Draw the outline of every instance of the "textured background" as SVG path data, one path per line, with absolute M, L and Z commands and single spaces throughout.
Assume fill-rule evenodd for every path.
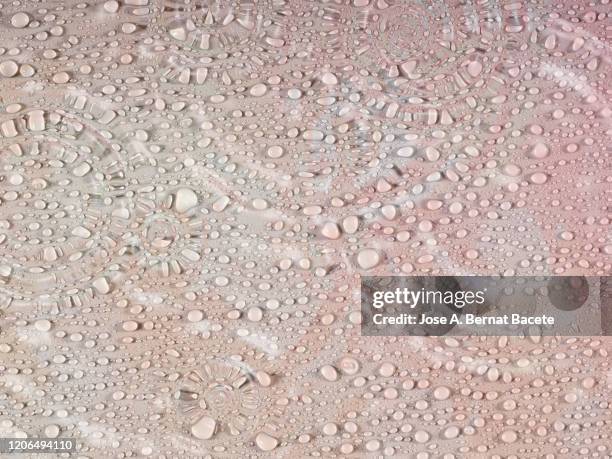
M 542 2 L 341 0 L 331 1 L 251 0 L 0 1 L 0 436 L 77 437 L 80 458 L 158 457 L 221 458 L 267 457 L 536 458 L 608 457 L 612 456 L 610 338 L 365 338 L 360 336 L 359 276 L 397 274 L 610 275 L 609 215 L 611 110 L 610 106 L 611 10 L 608 0 Z

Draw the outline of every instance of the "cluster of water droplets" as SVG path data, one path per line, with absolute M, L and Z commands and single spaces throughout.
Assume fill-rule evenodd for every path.
M 75 437 L 82 457 L 327 457 L 352 456 L 436 458 L 483 457 L 607 457 L 610 453 L 610 341 L 606 338 L 370 338 L 360 337 L 359 276 L 401 274 L 609 275 L 610 271 L 609 205 L 610 171 L 609 2 L 421 2 L 380 0 L 306 1 L 111 0 L 104 2 L 3 2 L 0 12 L 0 437 Z

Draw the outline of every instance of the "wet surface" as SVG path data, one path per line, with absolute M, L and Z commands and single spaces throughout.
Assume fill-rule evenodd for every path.
M 404 2 L 385 0 L 291 1 L 111 0 L 105 2 L 7 1 L 0 6 L 0 437 L 73 437 L 79 440 L 79 457 L 407 457 L 411 458 L 510 457 L 606 457 L 610 455 L 610 338 L 440 338 L 360 336 L 359 278 L 363 275 L 526 275 L 603 276 L 610 274 L 609 192 L 610 186 L 610 7 L 608 2 Z

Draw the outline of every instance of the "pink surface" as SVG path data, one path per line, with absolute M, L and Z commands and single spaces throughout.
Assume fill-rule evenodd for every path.
M 591 2 L 282 1 L 112 0 L 105 2 L 3 2 L 0 13 L 0 437 L 71 437 L 79 440 L 79 457 L 262 457 L 541 458 L 610 457 L 610 339 L 606 337 L 556 338 L 361 338 L 358 283 L 361 275 L 610 275 L 612 246 L 609 229 L 610 151 L 610 7 L 607 0 Z

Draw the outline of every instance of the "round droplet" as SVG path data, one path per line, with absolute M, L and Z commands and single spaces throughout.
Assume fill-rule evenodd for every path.
M 45 319 L 40 319 L 42 320 L 37 320 L 34 325 L 37 331 L 46 332 L 50 330 L 52 325 L 50 321 Z
M 421 430 L 415 432 L 414 437 L 415 441 L 419 443 L 423 443 L 427 442 L 430 438 L 430 436 L 428 432 Z
M 352 375 L 356 374 L 359 370 L 359 362 L 351 357 L 344 357 L 339 361 L 338 365 L 341 371 L 348 375 Z
M 365 249 L 360 251 L 357 257 L 357 262 L 360 268 L 367 270 L 371 269 L 375 267 L 379 264 L 381 260 L 381 256 L 376 250 L 372 249 Z
M 332 366 L 330 365 L 323 365 L 325 366 L 321 367 L 320 372 L 321 376 L 328 381 L 329 381 L 333 382 L 338 380 L 338 373 L 336 369 Z
M 119 4 L 116 0 L 111 0 L 104 3 L 104 10 L 108 13 L 116 13 L 119 9 Z
M 250 94 L 255 97 L 260 97 L 264 95 L 267 91 L 267 87 L 263 83 L 259 83 L 255 85 L 250 89 Z
M 356 216 L 348 216 L 344 218 L 342 222 L 342 226 L 345 232 L 349 234 L 355 234 L 359 226 L 359 218 Z
M 206 416 L 202 416 L 196 423 L 191 426 L 191 432 L 194 437 L 205 440 L 210 439 L 214 435 L 217 423 L 213 418 Z
M 276 448 L 278 444 L 278 440 L 270 435 L 263 432 L 258 434 L 255 440 L 257 446 L 263 451 L 271 451 Z
M 261 198 L 256 198 L 252 201 L 252 205 L 255 210 L 264 210 L 268 208 L 268 202 L 265 200 Z
M 435 389 L 434 390 L 433 395 L 436 400 L 445 400 L 449 398 L 451 393 L 450 389 L 448 387 L 444 386 L 440 386 Z
M 279 158 L 283 156 L 284 152 L 283 148 L 280 146 L 276 145 L 268 148 L 267 153 L 270 158 Z
M 333 74 L 329 72 L 326 72 L 321 76 L 321 80 L 324 84 L 329 85 L 334 85 L 338 83 L 338 81 L 337 77 Z
M 60 430 L 59 426 L 55 424 L 50 424 L 45 427 L 44 432 L 46 437 L 49 438 L 57 438 L 59 434 Z
M 402 157 L 410 157 L 414 155 L 415 151 L 416 151 L 414 147 L 410 146 L 404 146 L 397 150 L 396 155 Z
M 272 383 L 272 377 L 267 373 L 263 371 L 257 371 L 255 375 L 257 381 L 261 386 L 265 387 L 269 387 Z
M 379 370 L 378 370 L 380 375 L 384 377 L 390 377 L 395 373 L 396 367 L 392 363 L 386 362 L 380 366 Z
M 381 447 L 381 443 L 379 440 L 373 439 L 368 441 L 365 445 L 365 447 L 367 451 L 372 452 L 379 450 Z
M 10 60 L 7 60 L 0 63 L 0 74 L 1 76 L 9 78 L 14 76 L 18 73 L 19 69 L 19 66 L 14 61 Z
M 19 12 L 19 13 L 14 14 L 11 19 L 11 25 L 16 28 L 23 28 L 27 26 L 30 22 L 30 18 L 27 14 L 23 12 Z
M 261 308 L 254 306 L 256 307 L 249 308 L 247 315 L 248 320 L 252 321 L 253 322 L 258 322 L 262 320 L 263 316 L 263 312 Z
M 537 173 L 532 174 L 530 178 L 531 182 L 538 185 L 546 183 L 548 179 L 548 177 L 545 173 L 539 172 L 535 172 Z
M 542 159 L 548 156 L 549 152 L 549 150 L 548 146 L 542 143 L 537 143 L 533 148 L 531 152 L 531 156 L 534 158 L 538 159 Z
M 54 74 L 52 78 L 53 82 L 57 84 L 63 84 L 67 83 L 70 79 L 70 75 L 66 72 L 59 72 L 55 74 Z
M 137 330 L 139 326 L 138 322 L 132 321 L 127 321 L 122 324 L 122 327 L 124 331 L 131 332 Z
M 515 442 L 518 438 L 518 436 L 516 432 L 512 430 L 505 430 L 501 435 L 501 440 L 505 443 L 511 443 Z
M 321 233 L 325 238 L 335 240 L 335 239 L 339 239 L 341 234 L 340 229 L 336 223 L 332 222 L 326 222 L 321 229 Z
M 187 320 L 190 322 L 198 322 L 202 320 L 204 316 L 203 312 L 200 310 L 192 310 L 188 312 L 187 316 Z
M 176 210 L 181 213 L 185 212 L 194 207 L 198 204 L 198 197 L 194 191 L 190 189 L 186 188 L 182 188 L 176 191 L 174 206 Z
M 481 72 L 483 69 L 483 65 L 478 61 L 472 61 L 468 64 L 467 69 L 468 73 L 472 78 L 476 78 Z

